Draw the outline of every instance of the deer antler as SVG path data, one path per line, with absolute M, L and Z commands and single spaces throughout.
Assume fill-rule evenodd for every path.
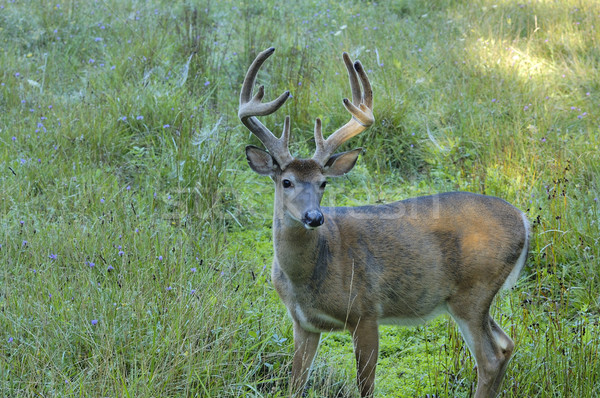
M 257 116 L 263 116 L 271 114 L 277 111 L 285 102 L 290 97 L 290 92 L 286 91 L 273 101 L 266 103 L 261 102 L 264 96 L 264 86 L 260 86 L 256 95 L 252 98 L 252 91 L 259 69 L 267 58 L 276 50 L 272 47 L 258 54 L 258 55 L 249 68 L 243 83 L 240 95 L 240 104 L 238 112 L 238 116 L 242 122 L 253 134 L 257 136 L 282 169 L 286 167 L 293 159 L 289 151 L 288 147 L 290 128 L 289 115 L 285 120 L 284 126 L 281 138 L 278 138 L 255 117 Z
M 313 156 L 314 160 L 323 165 L 324 165 L 339 146 L 344 142 L 365 130 L 374 123 L 374 118 L 372 110 L 373 104 L 373 92 L 367 75 L 361 63 L 357 60 L 353 65 L 348 54 L 343 52 L 343 59 L 347 69 L 352 93 L 352 103 L 346 98 L 343 99 L 343 103 L 347 110 L 352 114 L 351 120 L 324 140 L 322 133 L 320 120 L 318 118 L 315 125 L 315 134 L 316 150 Z M 359 77 L 362 85 L 362 92 L 358 81 Z

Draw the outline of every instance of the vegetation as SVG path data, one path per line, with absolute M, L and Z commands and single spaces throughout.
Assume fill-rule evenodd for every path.
M 503 397 L 600 397 L 600 204 L 600 4 L 594 0 L 466 1 L 408 0 L 373 2 L 361 1 L 303 0 L 295 2 L 118 0 L 49 2 L 29 0 L 0 0 L 0 396 L 131 396 L 270 397 L 285 396 L 292 352 L 292 326 L 270 282 L 272 185 L 250 171 L 242 154 L 245 143 L 257 143 L 236 119 L 238 92 L 246 69 L 258 51 L 273 45 L 277 50 L 258 76 L 270 99 L 289 87 L 294 96 L 278 114 L 264 119 L 275 131 L 282 127 L 284 114 L 292 115 L 293 152 L 303 157 L 313 152 L 312 127 L 315 117 L 323 119 L 324 131 L 333 131 L 348 118 L 340 100 L 349 94 L 341 56 L 342 50 L 363 61 L 374 87 L 376 125 L 347 145 L 366 147 L 366 153 L 349 177 L 332 181 L 324 200 L 327 205 L 373 204 L 442 191 L 463 190 L 501 196 L 526 211 L 534 224 L 530 259 L 516 288 L 499 295 L 492 311 L 517 344 L 504 384 Z M 399 397 L 471 397 L 476 377 L 474 364 L 452 320 L 443 317 L 417 328 L 383 327 L 376 395 Z M 350 339 L 346 334 L 325 335 L 311 378 L 310 397 L 357 396 Z

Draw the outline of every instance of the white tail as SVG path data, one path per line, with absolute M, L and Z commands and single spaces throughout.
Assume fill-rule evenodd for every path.
M 253 146 L 245 148 L 249 165 L 257 173 L 271 177 L 275 183 L 273 283 L 293 320 L 295 349 L 290 387 L 291 395 L 302 394 L 318 346 L 321 332 L 348 330 L 352 333 L 357 363 L 357 380 L 362 398 L 372 396 L 378 352 L 378 324 L 420 322 L 442 313 L 448 313 L 455 319 L 466 342 L 477 363 L 478 375 L 477 397 L 495 397 L 515 345 L 489 315 L 490 304 L 498 291 L 515 283 L 526 260 L 529 242 L 529 228 L 526 216 L 507 202 L 494 197 L 458 192 L 415 198 L 386 205 L 345 208 L 320 208 L 327 177 L 340 176 L 352 169 L 362 149 L 333 154 L 340 144 L 368 128 L 373 122 L 373 95 L 367 75 L 359 62 L 352 64 L 347 54 L 343 55 L 351 86 L 352 100 L 344 99 L 343 104 L 353 117 L 325 141 L 320 120 L 315 123 L 316 152 L 312 159 L 295 159 L 288 150 L 290 120 L 286 118 L 281 138 L 277 138 L 255 117 L 272 113 L 281 107 L 289 95 L 287 91 L 274 101 L 263 104 L 264 86 L 252 98 L 252 89 L 260 66 L 275 51 L 271 48 L 260 53 L 249 69 L 241 91 L 239 115 L 241 121 L 263 142 L 268 152 Z

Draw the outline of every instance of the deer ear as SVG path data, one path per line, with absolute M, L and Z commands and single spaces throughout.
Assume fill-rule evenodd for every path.
M 363 148 L 358 148 L 353 150 L 336 154 L 330 157 L 324 167 L 324 174 L 331 177 L 340 176 L 345 174 L 349 172 L 355 165 L 359 155 L 363 152 Z
M 257 147 L 249 144 L 246 148 L 246 155 L 248 163 L 252 170 L 261 175 L 272 176 L 279 170 L 279 166 L 272 156 L 267 152 Z

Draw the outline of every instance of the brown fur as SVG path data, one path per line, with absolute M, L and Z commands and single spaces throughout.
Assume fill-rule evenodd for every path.
M 526 245 L 528 232 L 521 212 L 501 199 L 469 193 L 450 193 L 410 199 L 386 205 L 345 208 L 322 208 L 325 224 L 318 229 L 308 229 L 287 211 L 289 199 L 281 185 L 281 178 L 294 178 L 295 184 L 302 184 L 319 202 L 323 193 L 316 192 L 316 186 L 324 177 L 320 169 L 308 161 L 295 160 L 284 171 L 273 175 L 276 186 L 274 226 L 274 243 L 275 255 L 272 273 L 273 283 L 294 321 L 296 348 L 292 384 L 294 391 L 302 390 L 316 349 L 319 333 L 347 329 L 353 334 L 358 364 L 358 382 L 362 397 L 372 395 L 377 354 L 378 324 L 407 321 L 413 323 L 424 321 L 441 312 L 447 312 L 460 321 L 461 331 L 470 335 L 473 353 L 477 358 L 480 380 L 476 397 L 495 397 L 514 344 L 488 315 L 492 300 L 514 267 Z M 305 195 L 296 193 L 295 198 Z
M 345 52 L 342 57 L 347 68 L 353 100 L 344 99 L 343 103 L 353 118 L 324 140 L 320 119 L 315 122 L 315 153 L 310 160 L 294 159 L 289 152 L 290 119 L 286 117 L 281 138 L 276 138 L 255 116 L 275 113 L 290 96 L 287 91 L 271 102 L 263 103 L 264 86 L 252 97 L 253 88 L 260 66 L 275 50 L 271 48 L 258 54 L 248 71 L 241 90 L 238 114 L 243 124 L 264 143 L 269 152 L 253 146 L 245 148 L 249 164 L 258 174 L 271 176 L 275 184 L 275 199 L 273 228 L 274 254 L 272 280 L 294 323 L 294 355 L 290 387 L 291 395 L 302 394 L 318 345 L 321 332 L 348 329 L 352 334 L 357 365 L 357 380 L 361 397 L 372 397 L 378 352 L 378 325 L 383 323 L 422 322 L 442 312 L 449 313 L 455 320 L 477 362 L 478 376 L 475 398 L 494 397 L 498 393 L 514 344 L 488 314 L 493 299 L 500 288 L 516 279 L 525 261 L 528 248 L 528 223 L 522 212 L 498 198 L 467 193 L 450 193 L 410 199 L 386 205 L 349 208 L 320 208 L 326 177 L 339 176 L 351 171 L 362 149 L 335 154 L 336 148 L 374 123 L 372 88 L 361 62 L 353 63 Z

